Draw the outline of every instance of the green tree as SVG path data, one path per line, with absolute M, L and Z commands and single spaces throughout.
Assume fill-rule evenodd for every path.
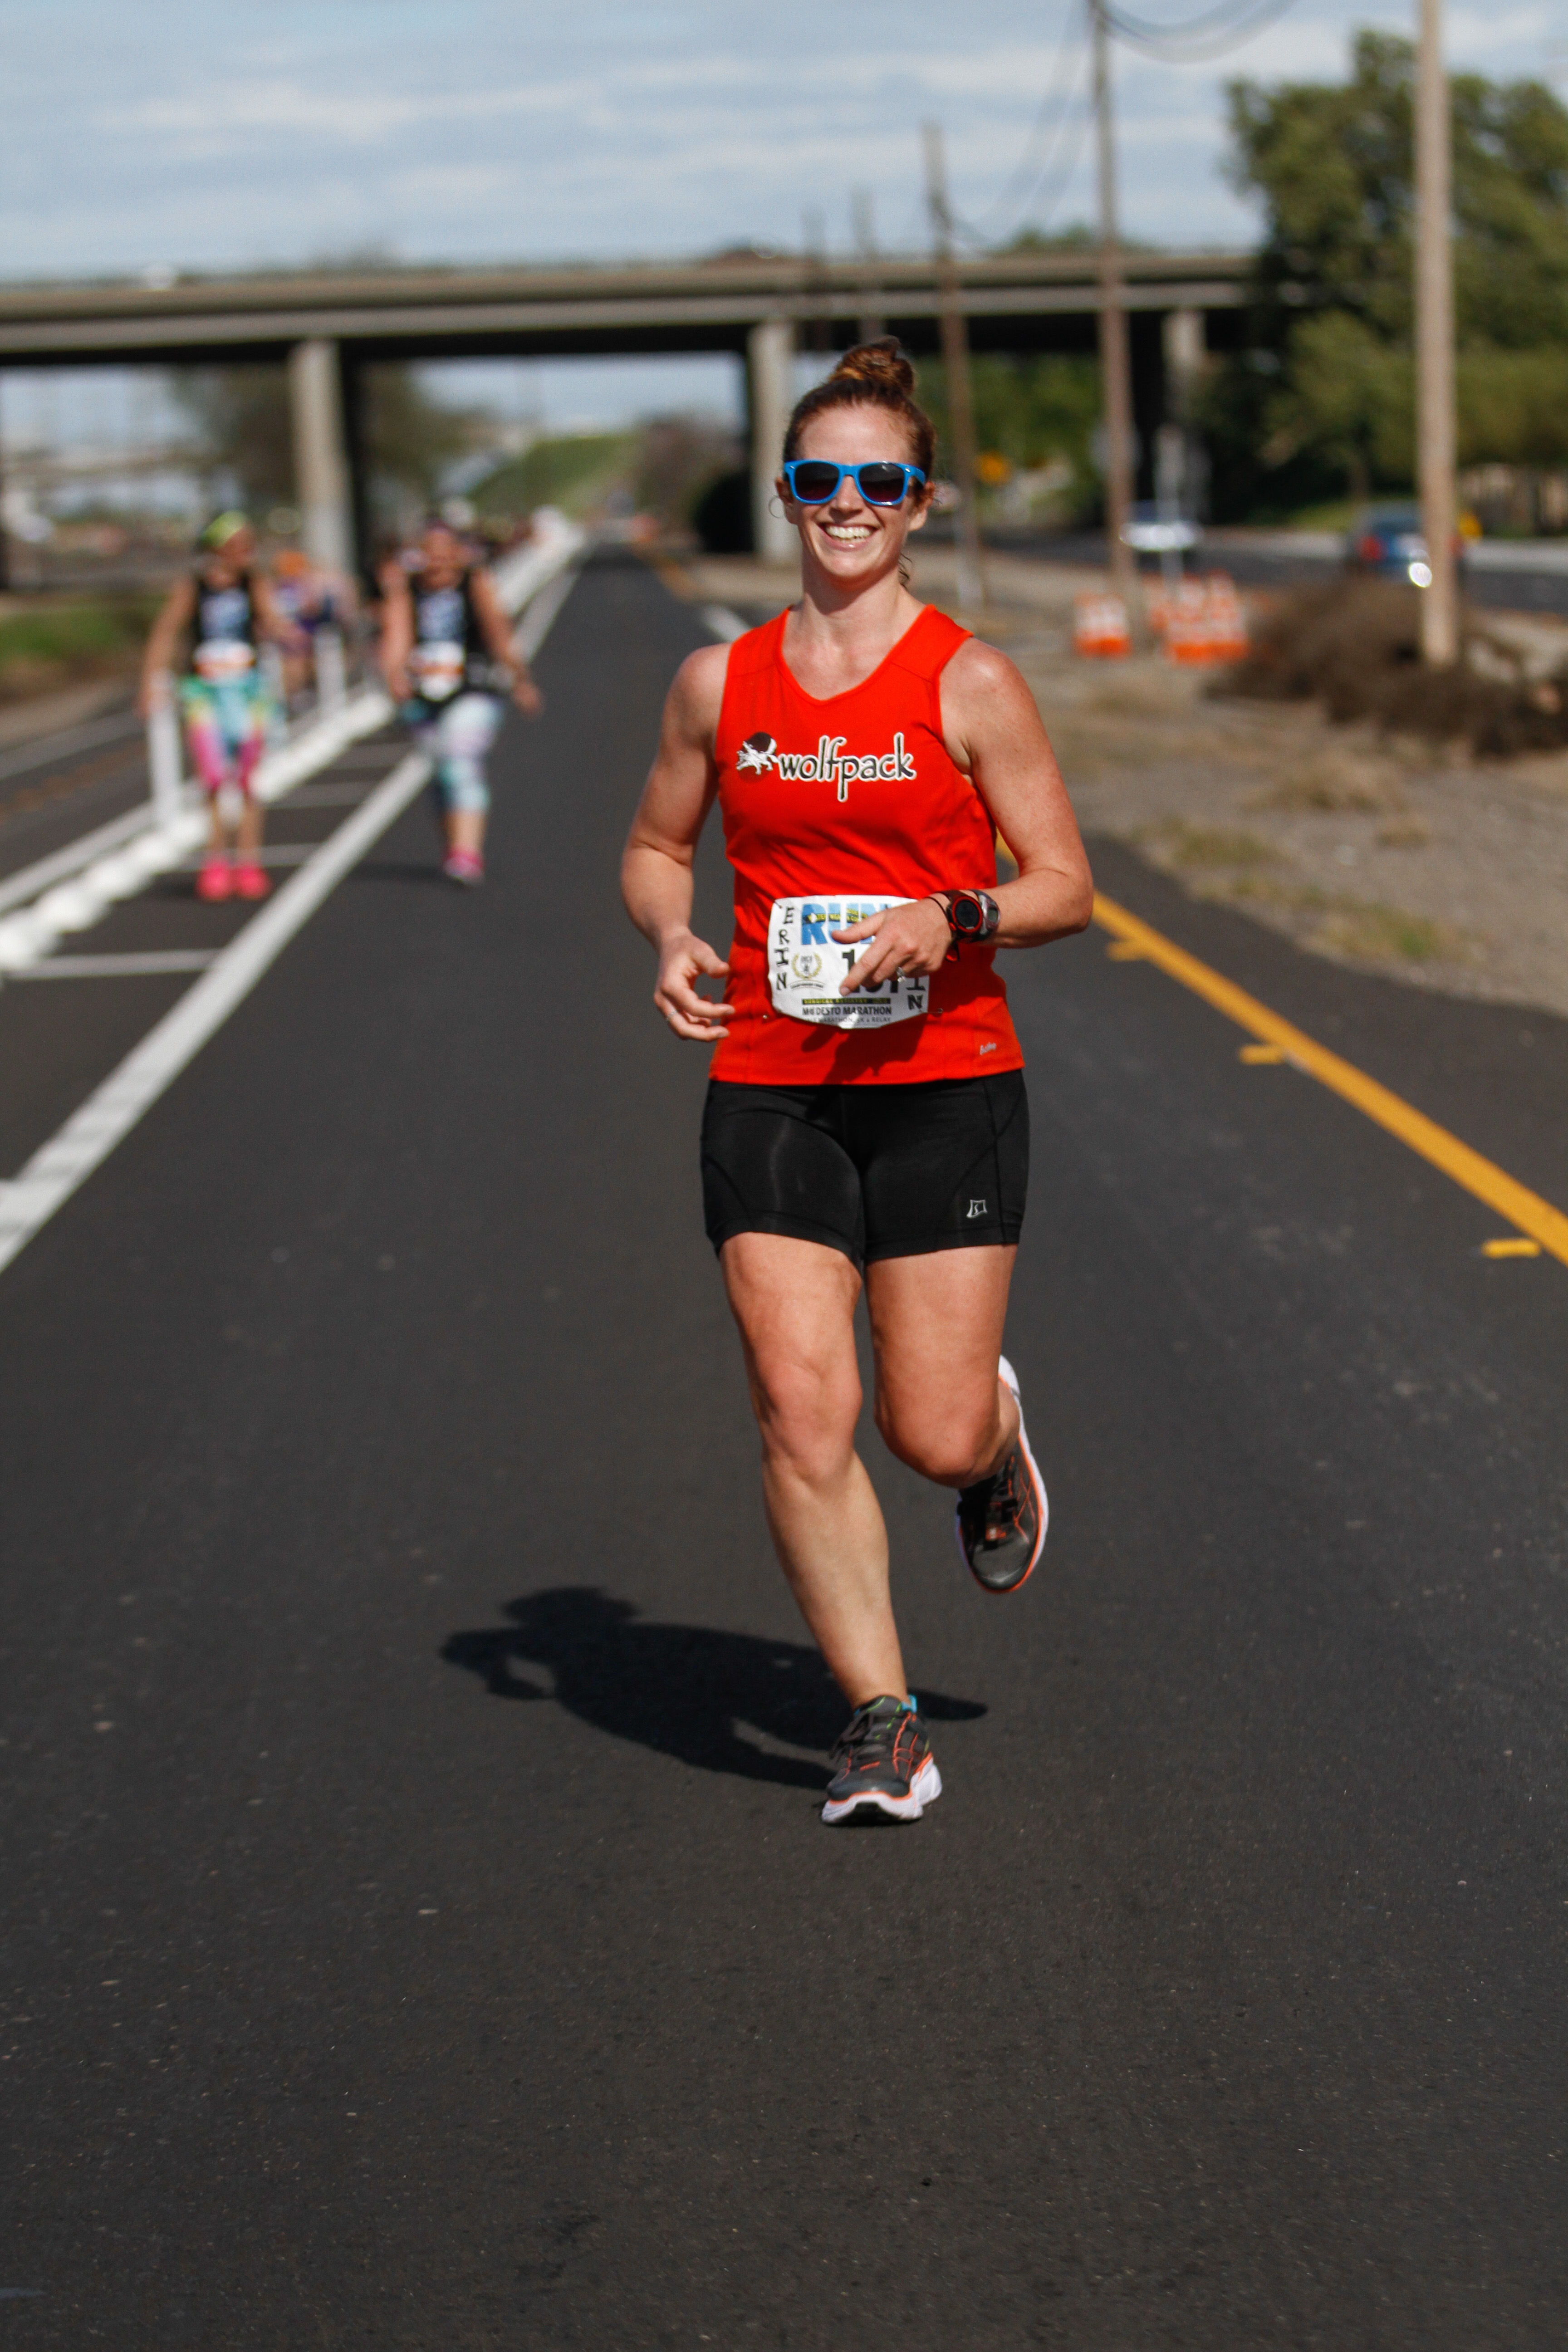
M 247 364 L 184 372 L 173 380 L 177 399 L 191 418 L 208 459 L 207 493 L 213 499 L 237 495 L 258 516 L 297 500 L 291 415 L 286 370 L 279 365 Z M 431 397 L 414 367 L 388 363 L 369 368 L 364 380 L 363 422 L 373 498 L 379 508 L 396 515 L 429 504 L 447 468 L 483 438 L 479 421 Z
M 1099 494 L 1091 447 L 1100 412 L 1099 367 L 1093 357 L 1074 355 L 1017 356 L 982 353 L 972 361 L 972 385 L 977 444 L 981 451 L 999 453 L 1014 470 L 1034 469 L 1063 458 L 1073 467 L 1070 503 L 1084 510 L 1091 507 Z M 917 370 L 918 395 L 938 426 L 938 467 L 952 470 L 945 371 L 941 362 L 922 362 Z
M 291 420 L 285 369 L 276 364 L 245 364 L 226 367 L 182 371 L 171 379 L 176 399 L 190 419 L 207 460 L 204 490 L 210 502 L 237 495 L 245 506 L 258 513 L 295 498 Z
M 1218 370 L 1207 394 L 1205 417 L 1214 455 L 1216 503 L 1234 511 L 1264 499 L 1321 495 L 1335 477 L 1357 488 L 1409 481 L 1413 449 L 1413 49 L 1404 39 L 1363 30 L 1353 42 L 1351 77 L 1343 85 L 1235 83 L 1230 89 L 1231 178 L 1239 190 L 1262 197 L 1267 226 L 1254 288 L 1250 350 Z M 1538 82 L 1498 84 L 1473 74 L 1453 79 L 1455 263 L 1462 458 L 1549 464 L 1568 455 L 1568 111 Z

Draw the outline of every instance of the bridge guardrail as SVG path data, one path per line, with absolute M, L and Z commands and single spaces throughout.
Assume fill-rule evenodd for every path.
M 44 960 L 65 935 L 89 928 L 115 902 L 132 897 L 199 847 L 207 832 L 205 810 L 185 803 L 178 780 L 176 735 L 172 791 L 167 744 L 153 752 L 153 797 L 142 808 L 92 833 L 19 876 L 7 877 L 5 903 L 18 911 L 0 914 L 0 978 Z M 322 709 L 258 763 L 254 786 L 258 798 L 269 805 L 335 760 L 348 745 L 384 726 L 394 714 L 392 702 L 380 686 L 367 685 L 342 693 L 335 708 Z M 587 541 L 583 530 L 547 509 L 535 539 L 494 567 L 497 589 L 505 608 L 515 614 L 570 565 Z

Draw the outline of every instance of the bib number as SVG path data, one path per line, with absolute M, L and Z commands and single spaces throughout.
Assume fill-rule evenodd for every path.
M 248 674 L 255 662 L 254 648 L 240 640 L 210 639 L 195 648 L 194 661 L 195 671 L 205 680 L 213 684 L 234 683 Z
M 774 1011 L 795 1020 L 853 1030 L 877 1029 L 924 1015 L 929 1006 L 930 975 L 914 974 L 871 983 L 847 996 L 838 993 L 845 977 L 868 944 L 837 941 L 832 933 L 910 901 L 906 898 L 846 893 L 774 900 L 771 910 L 768 938 L 769 982 Z
M 465 668 L 464 648 L 460 644 L 443 642 L 425 642 L 415 647 L 408 662 L 421 697 L 431 703 L 445 701 L 458 693 L 463 684 Z

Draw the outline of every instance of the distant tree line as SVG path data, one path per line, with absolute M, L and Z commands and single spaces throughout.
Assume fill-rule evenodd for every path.
M 1414 475 L 1414 50 L 1405 39 L 1364 30 L 1353 41 L 1351 79 L 1340 85 L 1237 81 L 1229 89 L 1230 176 L 1237 189 L 1262 198 L 1266 226 L 1254 284 L 1247 348 L 1215 367 L 1205 393 L 1201 420 L 1211 454 L 1214 505 L 1221 517 L 1299 508 L 1317 499 L 1408 485 Z M 1568 463 L 1568 111 L 1541 82 L 1453 78 L 1454 250 L 1458 331 L 1460 463 L 1546 467 Z

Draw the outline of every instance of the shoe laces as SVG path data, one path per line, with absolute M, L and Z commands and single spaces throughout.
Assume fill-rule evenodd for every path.
M 832 1749 L 832 1762 L 866 1759 L 872 1751 L 884 1750 L 890 1756 L 900 1727 L 911 1710 L 895 1702 L 891 1711 L 887 1711 L 887 1701 L 879 1698 L 858 1708 Z
M 961 1500 L 966 1507 L 965 1517 L 979 1523 L 982 1542 L 989 1543 L 1015 1533 L 1022 1514 L 1023 1497 L 1020 1477 L 1022 1460 L 1020 1448 L 1015 1444 L 998 1470 L 988 1479 L 965 1491 Z

